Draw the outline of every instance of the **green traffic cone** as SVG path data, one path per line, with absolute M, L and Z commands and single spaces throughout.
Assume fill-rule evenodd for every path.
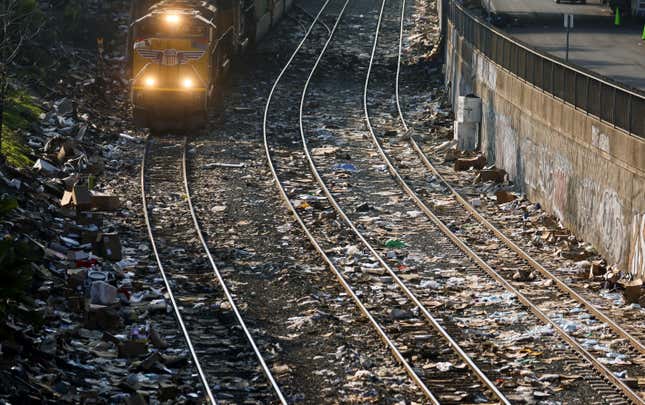
M 615 22 L 614 20 L 615 26 L 620 26 L 621 24 L 621 19 L 620 8 L 616 7 L 615 18 Z

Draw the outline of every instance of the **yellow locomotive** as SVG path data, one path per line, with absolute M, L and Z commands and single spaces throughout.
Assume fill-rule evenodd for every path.
M 163 0 L 155 3 L 145 0 L 135 0 L 132 4 L 132 21 L 128 35 L 128 59 L 131 75 L 130 79 L 134 124 L 139 127 L 147 127 L 155 130 L 199 128 L 205 125 L 209 105 L 217 95 L 219 79 L 228 69 L 234 56 L 244 51 L 246 47 L 266 33 L 290 5 L 290 0 L 212 0 L 208 1 L 188 0 Z

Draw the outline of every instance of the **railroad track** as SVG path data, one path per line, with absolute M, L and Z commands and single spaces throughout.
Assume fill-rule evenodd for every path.
M 329 200 L 338 214 L 343 220 L 352 230 L 365 246 L 378 261 L 381 266 L 386 270 L 388 274 L 396 278 L 391 269 L 369 244 L 360 234 L 335 201 L 333 197 L 318 174 L 307 147 L 307 143 L 302 128 L 302 113 L 301 116 L 300 122 L 301 128 L 301 136 L 306 154 L 311 168 L 315 175 L 320 186 L 323 190 L 326 196 L 327 200 Z M 425 300 L 429 300 L 433 297 L 428 296 L 427 292 L 424 292 L 422 287 L 416 286 L 415 293 L 409 293 L 410 295 L 417 294 Z M 589 386 L 595 386 L 599 387 L 603 386 L 602 380 L 600 381 L 589 379 Z M 339 115 L 339 111 L 334 110 L 330 111 L 328 110 L 323 112 L 326 117 Z M 459 331 L 455 324 L 450 332 L 458 336 Z M 453 256 L 460 257 L 463 262 L 463 255 L 459 253 L 455 255 L 454 252 Z M 312 104 L 317 106 L 322 103 L 319 101 L 313 101 Z M 450 250 L 450 246 L 443 246 L 442 250 Z M 401 287 L 406 287 L 399 279 L 397 281 Z M 461 336 L 465 341 L 468 337 L 461 333 Z M 507 374 L 506 378 L 511 380 L 512 376 Z M 301 107 L 304 103 L 304 95 L 301 101 Z M 429 278 L 433 278 L 431 274 L 424 275 Z M 486 318 L 479 320 L 485 322 L 486 322 Z M 335 181 L 334 176 L 332 176 L 332 182 Z M 572 364 L 573 364 L 573 360 L 567 360 Z M 489 367 L 489 370 L 493 371 L 493 367 Z M 372 60 L 374 53 L 374 47 L 372 53 Z M 454 246 L 453 246 L 451 251 L 455 251 Z M 368 78 L 369 76 L 370 69 L 368 69 Z M 554 366 L 554 370 L 559 369 Z M 569 367 L 573 369 L 575 367 L 571 366 Z M 319 89 L 317 93 L 321 93 Z M 339 110 L 343 110 L 342 106 Z M 317 126 L 321 125 L 319 122 Z M 552 342 L 555 344 L 558 342 Z
M 307 236 L 347 292 L 397 359 L 422 394 L 432 403 L 461 403 L 465 401 L 510 403 L 509 399 L 487 378 L 500 363 L 489 362 L 471 346 L 466 351 L 457 344 L 469 338 L 459 323 L 447 320 L 455 315 L 447 305 L 432 313 L 425 303 L 436 297 L 423 292 L 419 284 L 409 288 L 383 256 L 352 222 L 331 193 L 317 169 L 309 149 L 303 122 L 308 87 L 337 30 L 348 2 L 344 3 L 333 28 L 328 28 L 327 42 L 305 52 L 313 64 L 300 95 L 298 107 L 285 111 L 298 119 L 303 150 L 298 156 L 283 145 L 295 142 L 282 135 L 277 137 L 281 145 L 269 146 L 268 116 L 272 100 L 281 80 L 308 65 L 296 59 L 329 0 L 313 20 L 302 41 L 276 80 L 266 105 L 263 126 L 265 152 L 280 194 Z M 142 187 L 145 217 L 153 249 L 177 319 L 210 402 L 286 402 L 266 365 L 221 276 L 204 240 L 192 205 L 186 172 L 186 141 L 152 139 L 146 147 L 142 169 Z M 556 347 L 554 352 L 569 372 L 580 374 L 594 391 L 603 395 L 601 403 L 624 403 L 624 397 L 638 403 L 640 398 L 630 396 L 630 389 L 606 367 L 594 361 L 595 357 L 564 331 L 531 301 L 530 289 L 523 295 L 516 284 L 507 281 L 486 263 L 495 255 L 481 257 L 462 242 L 449 236 L 458 225 L 454 218 L 450 228 L 441 226 L 441 222 L 415 193 L 417 189 L 401 185 L 410 197 L 438 227 L 432 238 L 444 238 L 438 244 L 452 259 L 465 257 L 456 248 L 469 254 L 472 265 L 464 269 L 491 279 L 489 289 L 496 283 L 503 285 L 575 350 L 578 357 L 572 356 L 570 348 Z M 386 0 L 381 5 L 363 96 L 364 113 L 374 142 L 396 178 L 407 185 L 411 172 L 402 176 L 388 159 L 371 124 L 367 96 Z M 297 157 L 308 163 L 312 173 L 296 172 L 288 165 Z M 330 235 L 312 228 L 329 222 L 338 233 Z M 591 364 L 604 376 L 590 375 L 584 366 Z M 146 176 L 146 157 L 150 148 L 155 148 L 148 159 L 152 162 Z M 155 216 L 165 212 L 171 219 L 166 223 Z M 146 190 L 155 204 L 150 215 Z M 172 163 L 181 159 L 181 169 L 172 170 Z M 401 36 L 405 4 L 403 0 L 401 7 Z M 364 249 L 352 250 L 347 247 L 363 244 Z M 397 66 L 396 100 L 398 109 L 398 72 Z M 311 198 L 313 193 L 322 192 L 325 196 Z M 622 390 L 620 395 L 607 381 Z M 230 343 L 224 351 L 221 346 L 222 342 Z M 285 128 L 271 128 L 274 133 Z M 146 179 L 152 180 L 146 189 Z M 213 332 L 206 337 L 205 330 Z
M 327 32 L 327 35 L 331 36 L 331 30 L 329 26 L 322 20 L 322 16 L 317 19 L 311 13 L 301 6 L 297 4 L 294 4 L 294 7 L 304 14 L 310 19 L 312 20 L 316 20 L 316 24 L 317 23 L 324 27 Z M 307 28 L 305 25 L 305 33 L 307 32 Z
M 313 20 L 315 17 L 308 11 L 303 7 L 298 4 L 294 3 L 292 7 L 302 14 L 310 20 Z M 295 16 L 293 16 L 288 13 L 286 17 L 290 19 L 294 22 L 299 25 L 303 32 L 303 34 L 307 32 L 307 25 L 301 20 Z M 321 25 L 327 32 L 328 36 L 331 34 L 331 30 L 327 24 L 321 19 L 318 19 L 317 23 Z
M 566 354 L 564 362 L 568 369 L 580 371 L 582 375 L 585 374 L 585 379 L 589 386 L 598 393 L 605 395 L 604 400 L 611 403 L 621 403 L 622 399 L 616 393 L 614 389 L 596 376 L 589 376 L 585 369 L 585 365 L 580 365 L 580 358 L 572 357 L 570 352 Z M 325 192 L 327 200 L 331 202 L 337 212 L 356 234 L 356 230 L 351 223 L 334 202 L 332 197 L 319 176 L 315 176 Z M 523 296 L 520 296 L 520 301 L 525 305 L 532 309 L 535 315 L 550 326 L 557 330 L 559 326 L 553 323 L 539 311 L 535 311 L 536 307 L 531 307 L 531 303 L 525 300 Z M 364 102 L 366 119 L 369 123 L 370 118 L 367 112 L 367 90 L 369 83 L 369 75 L 374 57 L 374 49 L 373 49 L 367 78 L 365 83 Z M 300 133 L 304 144 L 307 157 L 314 173 L 317 172 L 307 148 L 306 141 L 303 132 Z M 579 347 L 576 347 L 576 342 L 570 339 L 566 334 L 560 334 L 559 338 L 564 340 L 575 348 L 580 349 Z M 454 241 L 445 240 L 443 248 L 449 250 L 455 251 Z M 592 356 L 584 357 L 585 351 L 578 350 L 578 354 L 583 356 L 587 361 L 595 362 Z M 613 375 L 605 373 L 606 378 L 615 383 L 617 382 Z M 603 370 L 603 365 L 596 362 L 594 364 L 598 369 Z M 304 103 L 304 91 L 301 101 L 301 108 Z M 300 120 L 300 124 L 302 128 L 302 112 L 301 110 Z M 512 286 L 502 283 L 505 289 Z M 385 269 L 389 268 L 384 263 L 380 263 Z M 369 248 L 368 244 L 361 238 L 363 242 Z M 512 293 L 517 291 L 511 288 Z M 291 210 L 297 214 L 296 209 Z M 373 248 L 369 250 L 374 254 Z M 499 283 L 501 280 L 495 278 Z M 560 350 L 563 354 L 565 351 Z M 286 200 L 286 193 L 284 193 L 285 197 Z M 463 252 L 461 255 L 463 259 Z M 486 273 L 490 276 L 492 274 Z M 483 263 L 477 263 L 480 265 Z
M 617 387 L 625 398 L 636 403 L 644 403 L 643 398 L 629 386 L 643 377 L 644 369 L 642 334 L 631 334 L 546 269 L 487 221 L 452 188 L 425 156 L 412 135 L 409 140 L 421 163 L 444 187 L 428 188 L 424 170 L 418 171 L 419 165 L 409 164 L 410 155 L 394 142 L 390 140 L 387 148 L 377 135 L 370 119 L 367 96 L 370 83 L 370 71 L 365 81 L 364 102 L 365 116 L 373 143 L 392 175 L 406 193 L 437 227 L 484 271 L 517 297 L 533 314 L 552 327 L 558 336 L 569 344 L 579 355 L 592 365 L 598 374 Z M 403 30 L 403 19 L 401 19 L 398 54 L 393 91 L 387 93 L 395 95 L 396 107 L 389 110 L 391 115 L 395 110 L 402 128 L 407 136 L 409 129 L 402 113 L 399 98 L 399 81 L 401 61 Z M 619 368 L 606 365 L 609 348 L 596 344 L 602 340 L 608 341 L 607 333 L 612 333 L 615 338 L 612 350 L 632 361 L 632 366 L 621 364 Z M 529 282 L 513 282 L 513 275 L 518 271 L 536 271 L 549 282 L 541 284 L 537 289 Z M 568 327 L 585 319 L 590 328 L 585 329 L 585 335 L 573 336 Z M 435 208 L 424 201 L 445 200 L 445 196 L 453 196 L 455 203 Z M 486 241 L 498 241 L 501 248 L 494 250 L 482 249 Z M 609 392 L 596 378 L 591 385 L 604 394 Z M 626 368 L 631 380 L 622 380 L 617 375 Z M 381 127 L 390 129 L 396 125 L 381 119 Z M 607 397 L 610 401 L 620 402 L 620 398 L 614 394 Z M 407 163 L 395 167 L 392 161 Z M 424 191 L 423 198 L 418 197 L 420 191 Z M 467 234 L 473 234 L 477 237 L 469 238 Z
M 294 66 L 293 61 L 304 42 L 305 38 L 276 80 L 266 105 L 264 121 L 265 148 L 270 167 L 281 195 L 305 233 L 336 276 L 341 284 L 370 322 L 410 377 L 429 400 L 434 403 L 460 402 L 464 400 L 505 403 L 510 403 L 441 326 L 428 310 L 403 283 L 389 266 L 385 265 L 388 274 L 374 273 L 366 277 L 347 270 L 347 263 L 341 266 L 342 258 L 329 252 L 338 246 L 323 246 L 321 241 L 310 230 L 312 219 L 300 214 L 291 201 L 294 195 L 308 190 L 291 187 L 289 191 L 283 186 L 278 172 L 282 162 L 273 164 L 285 156 L 276 157 L 268 143 L 268 125 L 269 108 L 277 87 L 285 73 Z M 346 221 L 346 216 L 330 195 L 311 160 L 302 128 L 303 110 L 308 86 L 338 27 L 348 2 L 345 2 L 326 42 L 315 61 L 304 83 L 298 110 L 298 119 L 300 123 L 300 134 L 305 146 L 305 155 L 310 163 L 311 171 L 326 195 L 326 200 L 331 206 L 323 211 L 339 213 Z M 390 292 L 387 296 L 369 297 L 369 286 L 385 279 L 399 290 L 396 294 Z M 371 260 L 380 258 L 373 250 L 368 254 L 355 253 L 356 260 Z M 290 179 L 291 183 L 307 184 L 311 182 L 310 175 L 303 178 Z M 407 308 L 394 318 L 388 308 Z M 352 238 L 362 238 L 351 222 L 347 222 L 353 230 Z M 376 30 L 380 27 L 385 1 L 380 9 Z M 438 365 L 458 365 L 449 371 Z M 442 342 L 444 346 L 437 349 L 432 346 L 437 342 Z M 323 204 L 323 200 L 317 200 L 311 204 Z M 414 315 L 415 311 L 423 315 Z M 378 300 L 387 299 L 385 303 Z
M 611 314 L 607 314 L 608 308 L 600 308 L 590 301 L 594 298 L 590 294 L 586 294 L 576 291 L 564 282 L 551 271 L 541 264 L 506 235 L 496 226 L 479 213 L 452 185 L 440 172 L 423 151 L 414 135 L 414 129 L 410 129 L 402 111 L 399 88 L 402 51 L 402 36 L 401 36 L 395 86 L 395 92 L 396 106 L 400 122 L 403 128 L 409 135 L 409 142 L 412 148 L 429 174 L 433 175 L 444 188 L 443 192 L 434 195 L 445 197 L 452 197 L 456 203 L 452 208 L 461 205 L 466 215 L 470 217 L 485 229 L 484 233 L 492 239 L 501 243 L 515 255 L 518 263 L 522 263 L 524 268 L 531 268 L 536 271 L 546 280 L 552 280 L 554 287 L 560 290 L 563 294 L 553 294 L 552 297 L 562 298 L 566 296 L 580 305 L 593 316 L 608 326 L 616 335 L 625 340 L 636 351 L 641 354 L 645 354 L 645 331 L 628 326 L 618 325 Z M 466 220 L 463 215 L 460 220 Z
M 418 143 L 413 134 L 410 135 L 409 142 L 412 148 L 427 169 L 445 188 L 445 196 L 454 198 L 455 202 L 462 206 L 490 235 L 516 253 L 525 263 L 524 267 L 529 266 L 539 273 L 543 280 L 552 280 L 555 287 L 561 290 L 563 294 L 583 307 L 596 318 L 605 323 L 617 335 L 624 339 L 633 349 L 641 354 L 645 353 L 645 331 L 640 324 L 630 325 L 619 325 L 615 319 L 620 317 L 619 310 L 611 306 L 608 298 L 600 297 L 586 289 L 579 283 L 562 281 L 555 268 L 556 264 L 550 265 L 541 264 L 528 252 L 523 249 L 500 229 L 500 226 L 490 221 L 469 203 L 467 199 L 458 192 L 452 185 L 450 179 L 446 179 L 452 173 L 442 173 L 423 150 L 422 144 Z
M 212 257 L 202 233 L 193 208 L 186 168 L 186 138 L 179 139 L 169 134 L 162 137 L 151 136 L 147 139 L 141 169 L 141 186 L 145 220 L 152 249 L 176 320 L 204 389 L 204 396 L 209 403 L 238 403 L 247 401 L 263 403 L 287 403 L 242 317 Z

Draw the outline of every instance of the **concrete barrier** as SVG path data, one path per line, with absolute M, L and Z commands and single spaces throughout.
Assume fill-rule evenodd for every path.
M 634 276 L 645 279 L 645 140 L 633 136 L 545 92 L 502 68 L 463 39 L 450 21 L 446 19 L 446 80 L 450 89 L 452 102 L 455 106 L 457 97 L 472 93 L 482 98 L 481 145 L 488 159 L 508 172 L 510 177 L 531 200 L 538 202 L 549 212 L 555 215 L 570 229 L 582 238 L 592 243 L 608 260 Z

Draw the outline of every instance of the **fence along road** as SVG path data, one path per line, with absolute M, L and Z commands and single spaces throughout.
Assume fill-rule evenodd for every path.
M 571 65 L 533 49 L 488 24 L 472 14 L 461 5 L 451 0 L 447 12 L 447 18 L 464 39 L 497 64 L 525 81 L 591 115 L 638 138 L 645 139 L 645 92 L 637 90 L 581 68 Z M 443 21 L 441 28 L 445 29 L 446 25 Z

